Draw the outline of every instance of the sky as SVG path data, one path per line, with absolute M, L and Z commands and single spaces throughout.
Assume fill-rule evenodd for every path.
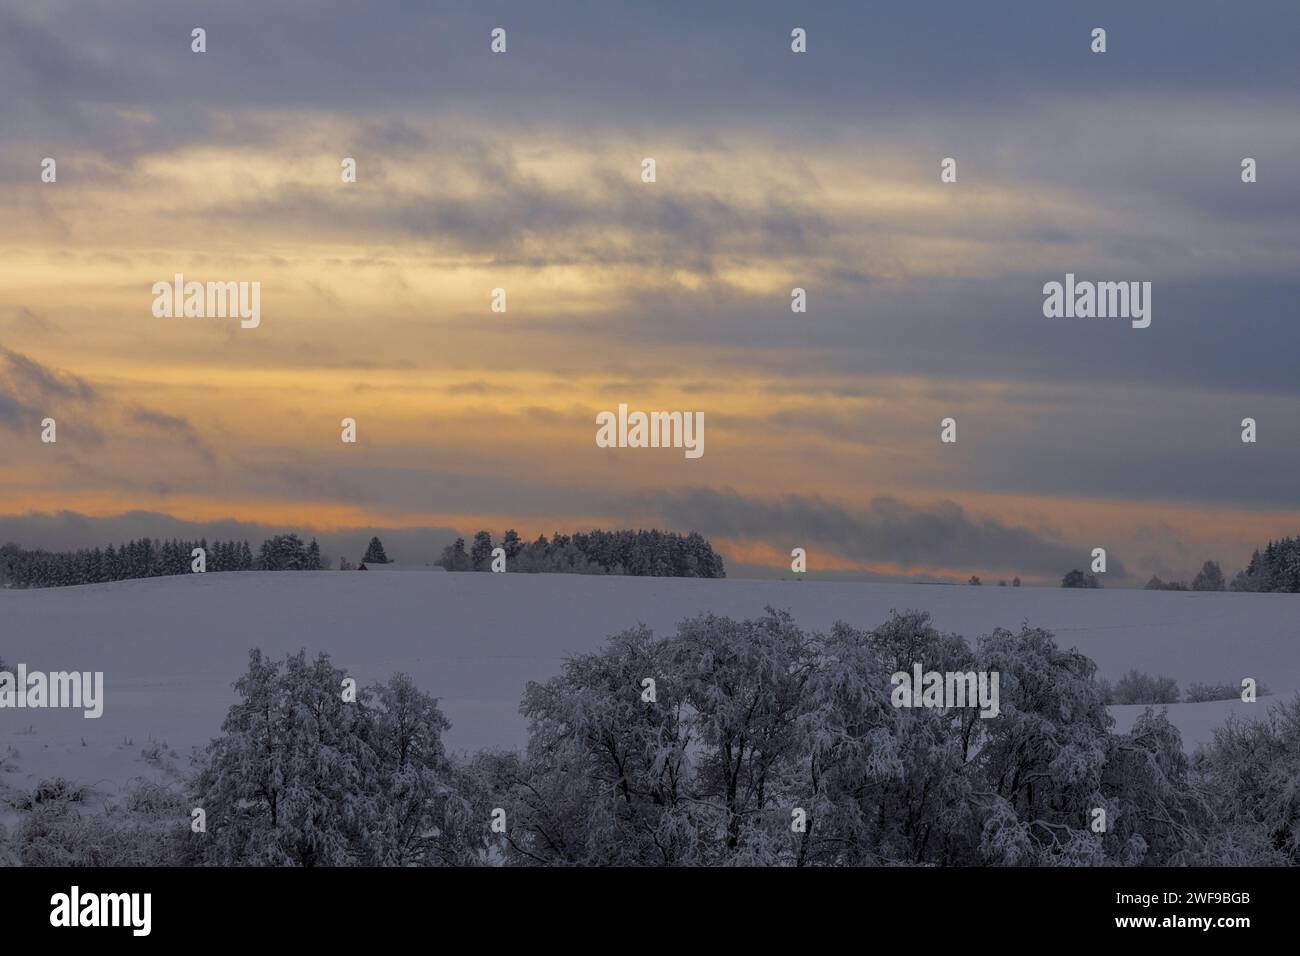
M 805 548 L 812 576 L 1052 583 L 1106 547 L 1108 585 L 1139 586 L 1151 575 L 1187 579 L 1209 558 L 1231 575 L 1267 540 L 1300 531 L 1299 301 L 1300 295 L 1300 77 L 1295 52 L 1300 6 L 1263 2 L 745 3 L 59 2 L 0 5 L 0 541 L 52 548 L 88 546 L 139 535 L 311 533 L 351 561 L 376 530 L 399 560 L 431 560 L 455 534 L 652 526 L 706 534 L 737 576 L 788 575 L 791 548 Z M 1043 317 L 1043 284 L 1065 277 L 1151 283 L 1152 322 Z M 596 414 L 619 408 L 703 412 L 706 453 L 596 446 Z M 261 320 L 154 316 L 153 283 L 186 280 L 261 283 Z M 956 420 L 957 442 L 940 442 L 940 420 Z M 357 443 L 340 441 L 342 418 L 357 421 Z M 1256 159 L 1258 181 L 1241 182 L 1242 158 Z M 791 52 L 793 28 L 807 30 L 807 53 Z M 1241 442 L 1244 417 L 1257 420 L 1258 441 Z M 956 159 L 957 182 L 939 181 L 945 157 Z M 206 29 L 207 52 L 191 52 L 193 28 Z M 791 312 L 793 288 L 806 289 L 807 312 Z M 357 182 L 342 182 L 342 158 L 356 159 Z M 1091 52 L 1093 28 L 1106 29 L 1106 53 Z M 45 417 L 57 420 L 57 442 L 40 440 Z M 506 53 L 489 49 L 495 27 L 506 30 Z M 495 288 L 507 290 L 507 312 L 490 309 Z M 57 181 L 42 182 L 43 158 L 56 160 Z M 656 181 L 642 182 L 643 159 L 655 159 Z

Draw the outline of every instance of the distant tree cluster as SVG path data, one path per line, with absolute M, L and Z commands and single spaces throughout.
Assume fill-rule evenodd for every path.
M 207 572 L 262 570 L 319 570 L 326 566 L 315 539 L 306 545 L 297 534 L 276 535 L 264 542 L 255 559 L 248 541 L 214 541 L 210 545 L 204 537 L 198 540 L 157 540 L 146 537 L 117 546 L 62 552 L 24 549 L 12 542 L 0 548 L 0 585 L 21 588 L 59 587 L 192 573 L 193 550 L 203 548 Z
M 1233 591 L 1300 593 L 1300 537 L 1295 538 L 1287 537 L 1275 542 L 1270 541 L 1263 552 L 1255 551 L 1246 569 L 1238 573 L 1231 586 Z
M 1201 570 L 1193 579 L 1190 590 L 1197 591 L 1225 591 L 1225 579 L 1222 571 L 1218 563 L 1213 561 L 1206 561 Z M 1179 581 L 1166 582 L 1154 574 L 1143 589 L 1153 590 L 1188 591 L 1189 587 L 1186 583 Z
M 1219 565 L 1216 561 L 1207 561 L 1191 583 L 1190 590 L 1201 591 L 1271 592 L 1300 593 L 1300 537 L 1288 537 L 1275 541 L 1269 541 L 1264 551 L 1254 550 L 1247 568 L 1238 572 L 1229 585 Z M 1144 587 L 1149 590 L 1163 590 L 1186 591 L 1190 587 L 1182 582 L 1165 582 L 1154 574 Z
M 1066 574 L 1062 580 L 1062 588 L 1069 588 L 1101 589 L 1102 585 L 1096 575 L 1090 571 L 1086 572 L 1078 569 L 1074 569 Z
M 1113 687 L 1106 681 L 1099 681 L 1103 699 L 1107 704 L 1130 705 L 1135 704 L 1156 705 L 1177 703 L 1180 699 L 1180 691 L 1176 681 L 1172 678 L 1165 676 L 1153 676 L 1131 669 Z
M 259 552 L 256 568 L 260 570 L 282 571 L 287 570 L 323 570 L 323 565 L 319 546 L 314 538 L 306 545 L 298 535 L 290 533 L 273 537 L 263 542 Z
M 535 542 L 525 543 L 514 529 L 509 529 L 498 545 L 504 550 L 508 571 L 529 573 L 550 572 L 668 577 L 725 578 L 724 562 L 703 536 L 695 532 L 686 535 L 656 530 L 593 531 L 564 536 L 557 532 L 549 539 L 542 533 Z M 436 563 L 449 571 L 490 571 L 495 544 L 489 531 L 479 531 L 467 551 L 465 539 L 460 538 L 446 547 Z
M 62 552 L 24 549 L 12 543 L 0 547 L 0 581 L 11 587 L 26 588 L 57 587 L 191 573 L 193 548 L 205 548 L 207 571 L 252 570 L 254 561 L 247 541 L 214 541 L 210 546 L 205 538 L 194 541 L 176 540 L 157 540 L 146 537 L 117 546 Z
M 1158 575 L 1152 575 L 1151 579 L 1144 585 L 1144 589 L 1151 590 L 1186 591 L 1189 589 L 1186 583 L 1178 581 L 1165 582 Z
M 1241 684 L 1192 682 L 1185 693 L 1181 693 L 1175 679 L 1165 676 L 1154 676 L 1132 669 L 1113 685 L 1104 679 L 1098 682 L 1104 702 L 1108 705 L 1162 705 L 1182 702 L 1192 703 L 1241 699 L 1243 688 Z M 1255 693 L 1258 697 L 1267 695 L 1271 692 L 1261 681 L 1255 684 Z
M 1240 700 L 1243 688 L 1239 684 L 1225 683 L 1208 684 L 1194 681 L 1188 688 L 1183 697 L 1184 702 L 1190 703 L 1229 700 Z M 1256 696 L 1266 696 L 1271 692 L 1263 682 L 1258 682 L 1255 689 Z

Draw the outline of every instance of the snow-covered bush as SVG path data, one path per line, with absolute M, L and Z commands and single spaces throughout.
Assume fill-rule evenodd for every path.
M 1155 677 L 1132 669 L 1115 684 L 1107 702 L 1120 705 L 1144 704 L 1148 705 L 1177 703 L 1180 698 L 1180 692 L 1175 679 L 1163 676 Z
M 1189 703 L 1230 700 L 1240 700 L 1243 689 L 1240 684 L 1235 684 L 1228 682 L 1213 684 L 1194 682 L 1189 686 L 1184 695 L 1184 701 Z M 1261 682 L 1257 684 L 1255 689 L 1258 696 L 1266 696 L 1269 692 L 1268 687 Z
M 183 862 L 183 834 L 189 829 L 184 821 L 161 822 L 145 815 L 117 812 L 78 812 L 45 807 L 26 815 L 16 836 L 18 856 L 22 865 L 71 867 L 94 866 L 165 866 Z
M 87 795 L 87 788 L 76 784 L 62 777 L 55 777 L 40 781 L 30 794 L 18 801 L 17 809 L 31 810 L 41 806 L 61 808 L 67 804 L 78 804 L 83 802 Z
M 1205 781 L 1220 819 L 1228 823 L 1228 832 L 1222 839 L 1230 851 L 1246 856 L 1245 863 L 1300 865 L 1300 694 L 1273 707 L 1264 718 L 1246 720 L 1233 715 L 1224 726 L 1215 730 L 1212 742 L 1199 748 L 1192 761 L 1195 768 Z

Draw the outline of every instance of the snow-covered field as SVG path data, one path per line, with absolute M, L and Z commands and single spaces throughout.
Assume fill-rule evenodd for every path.
M 1300 598 L 1295 595 L 1018 588 L 504 574 L 380 574 L 325 572 L 247 572 L 150 579 L 61 589 L 0 591 L 0 660 L 38 670 L 104 671 L 105 713 L 96 721 L 69 711 L 0 709 L 0 786 L 29 791 L 39 781 L 59 774 L 111 795 L 137 777 L 168 779 L 190 750 L 217 734 L 253 645 L 276 657 L 301 648 L 327 652 L 363 684 L 404 670 L 439 698 L 453 726 L 447 741 L 453 750 L 521 746 L 527 728 L 517 709 L 524 683 L 556 674 L 567 654 L 598 649 L 608 635 L 640 622 L 665 633 L 681 618 L 706 610 L 733 616 L 758 616 L 766 605 L 789 609 L 804 628 L 825 629 L 838 619 L 862 627 L 878 625 L 893 608 L 930 610 L 937 627 L 974 638 L 999 626 L 1016 628 L 1023 622 L 1053 630 L 1062 646 L 1076 646 L 1097 662 L 1102 676 L 1115 680 L 1130 668 L 1174 677 L 1182 688 L 1195 681 L 1220 684 L 1251 675 L 1274 691 L 1256 705 L 1228 702 L 1171 705 L 1169 711 L 1191 750 L 1232 712 L 1255 716 L 1300 689 Z M 1114 707 L 1118 730 L 1128 729 L 1142 707 Z M 175 754 L 141 755 L 154 742 L 165 742 Z

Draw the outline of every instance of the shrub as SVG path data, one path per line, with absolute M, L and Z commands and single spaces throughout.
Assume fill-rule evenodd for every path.
M 1185 693 L 1184 700 L 1188 703 L 1231 700 L 1237 700 L 1241 698 L 1242 688 L 1239 684 L 1226 683 L 1206 684 L 1197 682 L 1190 685 Z M 1257 695 L 1264 696 L 1270 693 L 1264 683 L 1257 683 L 1256 688 Z
M 1112 703 L 1121 705 L 1144 704 L 1166 704 L 1177 703 L 1180 698 L 1178 685 L 1174 679 L 1162 676 L 1156 677 L 1139 672 L 1133 668 L 1114 685 L 1112 696 Z

